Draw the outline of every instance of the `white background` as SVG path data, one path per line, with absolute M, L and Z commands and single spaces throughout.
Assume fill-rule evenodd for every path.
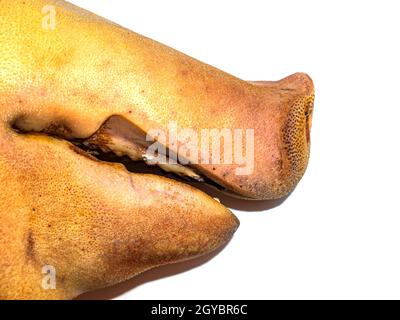
M 400 52 L 400 9 L 397 1 L 244 1 L 222 0 L 181 1 L 73 0 L 75 4 L 95 12 L 128 28 L 157 40 L 246 80 L 276 80 L 298 71 L 307 72 L 315 81 L 316 95 L 312 134 L 312 151 L 308 170 L 294 193 L 278 206 L 264 203 L 246 203 L 231 201 L 230 205 L 248 210 L 234 210 L 241 222 L 241 226 L 228 246 L 214 257 L 154 270 L 116 287 L 89 294 L 86 298 L 151 299 L 194 299 L 367 298 L 400 298 L 400 231 L 399 180 Z

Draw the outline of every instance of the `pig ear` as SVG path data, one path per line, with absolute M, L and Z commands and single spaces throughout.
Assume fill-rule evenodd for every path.
M 15 259 L 16 249 L 12 252 L 2 251 L 2 262 L 12 265 L 18 270 L 23 269 L 23 274 L 15 280 L 24 281 L 24 287 L 17 281 L 11 281 L 16 287 L 10 294 L 18 292 L 32 298 L 49 297 L 72 298 L 83 292 L 111 285 L 130 278 L 150 268 L 196 257 L 218 248 L 229 240 L 238 226 L 238 221 L 229 210 L 204 193 L 188 185 L 159 176 L 129 173 L 122 165 L 103 162 L 87 156 L 65 141 L 42 135 L 12 134 L 12 141 L 2 155 L 12 166 L 1 168 L 9 178 L 8 185 L 15 189 L 22 185 L 26 192 L 17 195 L 7 204 L 9 213 L 22 212 L 17 228 L 21 230 L 21 241 L 12 244 L 21 247 L 21 259 Z M 52 265 L 57 273 L 57 290 L 42 290 L 37 277 L 42 277 L 41 268 L 46 265 Z M 14 238 L 10 232 L 5 238 Z M 21 288 L 30 288 L 23 293 Z

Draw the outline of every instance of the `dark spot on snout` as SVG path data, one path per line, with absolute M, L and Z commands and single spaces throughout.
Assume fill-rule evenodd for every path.
M 27 260 L 34 261 L 35 259 L 35 240 L 33 234 L 31 230 L 29 230 L 26 240 L 26 250 L 25 252 Z
M 279 159 L 275 161 L 275 164 L 278 171 L 281 172 L 283 169 L 283 160 L 281 159 Z

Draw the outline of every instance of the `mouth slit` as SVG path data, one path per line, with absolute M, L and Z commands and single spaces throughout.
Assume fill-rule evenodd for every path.
M 143 161 L 138 160 L 134 161 L 129 156 L 125 155 L 120 156 L 111 151 L 106 152 L 88 145 L 79 140 L 72 140 L 68 142 L 71 142 L 75 148 L 85 155 L 92 157 L 100 161 L 111 163 L 116 163 L 123 164 L 128 171 L 132 173 L 147 174 L 152 174 L 169 178 L 177 181 L 184 182 L 197 187 L 202 184 L 206 184 L 217 189 L 218 190 L 224 192 L 229 192 L 229 190 L 200 173 L 195 169 L 190 167 L 190 170 L 193 170 L 200 178 L 200 179 L 189 177 L 191 176 L 166 171 L 159 167 L 159 165 L 151 165 Z M 180 163 L 179 166 L 189 167 Z
M 242 197 L 206 176 L 189 164 L 182 164 L 176 154 L 166 147 L 165 163 L 148 163 L 146 156 L 146 152 L 151 142 L 146 141 L 146 133 L 124 118 L 120 116 L 111 116 L 101 125 L 99 129 L 86 139 L 80 139 L 74 138 L 70 129 L 66 135 L 64 130 L 60 130 L 60 125 L 51 124 L 43 128 L 40 124 L 41 129 L 36 129 L 37 121 L 31 121 L 25 118 L 18 118 L 11 126 L 12 130 L 18 134 L 39 134 L 70 142 L 72 148 L 76 153 L 94 160 L 111 163 L 118 163 L 123 165 L 129 172 L 143 174 L 153 174 L 189 184 L 208 193 L 205 186 L 209 186 L 223 193 L 236 197 Z M 174 162 L 170 162 L 168 155 L 173 155 Z M 62 128 L 68 127 L 63 124 Z

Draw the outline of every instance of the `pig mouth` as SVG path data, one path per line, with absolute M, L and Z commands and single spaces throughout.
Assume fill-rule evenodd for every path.
M 121 116 L 111 116 L 106 120 L 94 134 L 87 138 L 75 138 L 70 136 L 70 129 L 61 123 L 54 123 L 43 129 L 38 131 L 33 129 L 34 125 L 24 117 L 17 118 L 13 123 L 12 127 L 14 131 L 20 134 L 41 134 L 68 141 L 72 150 L 77 153 L 93 160 L 111 163 L 120 163 L 130 172 L 135 173 L 150 174 L 162 176 L 189 184 L 210 194 L 209 187 L 232 197 L 251 200 L 252 198 L 241 195 L 233 191 L 209 177 L 202 172 L 187 160 L 182 161 L 183 157 L 177 155 L 172 151 L 165 148 L 167 152 L 160 157 L 166 160 L 154 162 L 153 156 L 150 156 L 147 151 L 149 147 L 155 141 L 148 141 L 145 132 Z

